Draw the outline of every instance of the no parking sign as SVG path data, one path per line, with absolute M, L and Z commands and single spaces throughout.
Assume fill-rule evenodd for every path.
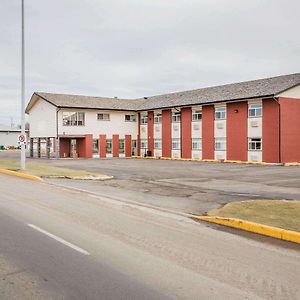
M 20 135 L 18 135 L 18 141 L 19 145 L 25 145 L 26 143 L 26 135 L 22 134 Z

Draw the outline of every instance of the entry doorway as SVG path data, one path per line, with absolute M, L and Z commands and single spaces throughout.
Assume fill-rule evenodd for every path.
M 76 158 L 78 157 L 77 148 L 77 140 L 75 139 L 71 139 L 70 142 L 70 155 L 72 158 Z

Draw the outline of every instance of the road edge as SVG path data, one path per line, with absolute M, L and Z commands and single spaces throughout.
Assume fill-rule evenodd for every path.
M 193 215 L 192 218 L 194 219 L 221 225 L 255 233 L 283 240 L 300 244 L 300 232 L 292 231 L 257 223 L 244 220 L 240 219 L 230 218 L 226 218 L 214 216 L 205 216 Z
M 0 173 L 12 176 L 20 177 L 26 179 L 37 181 L 42 181 L 42 178 L 40 177 L 28 174 L 15 171 L 4 169 L 0 169 Z

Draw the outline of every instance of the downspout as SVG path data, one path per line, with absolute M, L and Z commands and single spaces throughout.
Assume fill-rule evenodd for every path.
M 272 98 L 273 98 L 278 105 L 279 109 L 279 114 L 278 118 L 279 122 L 279 126 L 278 131 L 279 131 L 278 135 L 279 143 L 279 163 L 283 162 L 282 161 L 281 148 L 281 108 L 279 100 L 277 99 L 273 96 Z

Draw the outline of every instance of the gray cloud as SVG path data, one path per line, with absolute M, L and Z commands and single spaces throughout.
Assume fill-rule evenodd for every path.
M 26 0 L 26 97 L 28 101 L 34 91 L 42 91 L 125 97 L 129 98 L 181 90 L 296 72 L 300 72 L 300 41 L 298 31 L 300 27 L 299 13 L 300 3 L 296 0 L 251 0 L 246 1 L 234 0 L 112 0 L 56 0 L 48 1 Z M 0 123 L 7 123 L 9 115 L 19 119 L 20 84 L 20 0 L 1 0 L 0 19 L 0 108 Z

